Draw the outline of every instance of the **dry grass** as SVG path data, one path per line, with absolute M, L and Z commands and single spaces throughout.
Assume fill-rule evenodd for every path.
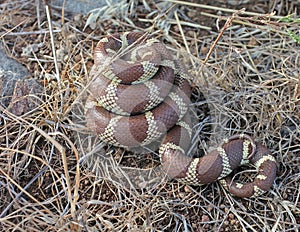
M 62 11 L 52 9 L 52 15 L 47 17 L 44 6 L 40 6 L 40 13 L 36 14 L 35 2 L 21 1 L 2 3 L 1 27 L 3 28 L 0 37 L 9 55 L 28 67 L 33 77 L 39 80 L 44 87 L 43 103 L 34 112 L 18 117 L 1 108 L 0 147 L 0 228 L 6 231 L 205 231 L 300 231 L 300 102 L 299 72 L 300 59 L 299 18 L 291 16 L 281 20 L 279 16 L 239 11 L 228 9 L 217 16 L 218 5 L 189 5 L 183 2 L 170 0 L 160 3 L 121 2 L 121 12 L 108 7 L 100 11 L 105 17 L 101 20 L 96 16 L 70 17 L 67 13 L 62 21 Z M 160 178 L 160 170 L 155 153 L 138 156 L 114 147 L 108 147 L 84 131 L 82 113 L 82 98 L 92 61 L 93 48 L 101 36 L 118 31 L 127 31 L 135 29 L 147 31 L 162 39 L 183 60 L 194 79 L 194 101 L 195 111 L 205 122 L 196 123 L 193 147 L 203 146 L 197 150 L 205 149 L 216 144 L 228 135 L 243 132 L 254 136 L 269 147 L 278 161 L 278 175 L 272 190 L 258 198 L 240 199 L 232 197 L 216 183 L 201 187 L 191 187 Z M 266 1 L 258 1 L 253 9 L 269 12 L 274 11 L 275 5 Z M 282 15 L 300 10 L 295 1 L 281 5 L 280 11 Z M 36 48 L 25 54 L 22 48 Z M 49 33 L 49 21 L 52 21 L 53 32 Z M 220 25 L 220 30 L 216 30 L 215 22 Z M 54 60 L 53 46 L 57 52 Z

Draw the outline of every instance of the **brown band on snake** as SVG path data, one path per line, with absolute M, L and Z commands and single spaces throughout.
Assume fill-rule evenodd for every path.
M 270 189 L 276 176 L 276 164 L 275 160 L 266 147 L 253 141 L 248 135 L 236 135 L 231 137 L 217 148 L 201 158 L 193 158 L 186 155 L 190 143 L 191 133 L 191 121 L 188 113 L 189 100 L 191 93 L 191 89 L 188 76 L 181 64 L 171 56 L 163 44 L 154 39 L 149 38 L 140 33 L 131 32 L 122 34 L 115 34 L 104 38 L 99 42 L 95 51 L 95 63 L 90 76 L 92 80 L 89 90 L 90 95 L 86 104 L 86 113 L 87 127 L 99 135 L 102 140 L 115 146 L 128 147 L 142 146 L 148 144 L 164 135 L 165 136 L 159 148 L 159 152 L 163 168 L 170 177 L 192 185 L 208 184 L 217 180 L 232 194 L 241 197 L 257 196 Z M 238 167 L 249 163 L 254 165 L 258 173 L 253 182 L 245 184 L 235 183 L 228 175 Z M 158 93 L 158 90 L 168 90 L 167 93 Z M 157 87 L 163 81 L 165 86 Z

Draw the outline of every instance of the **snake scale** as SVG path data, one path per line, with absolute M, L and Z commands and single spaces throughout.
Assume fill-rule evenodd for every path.
M 263 144 L 254 141 L 249 135 L 235 135 L 226 140 L 218 147 L 205 156 L 198 158 L 189 157 L 186 153 L 190 145 L 191 135 L 191 122 L 189 111 L 191 89 L 189 76 L 180 62 L 172 56 L 165 46 L 158 40 L 137 32 L 128 32 L 109 35 L 100 40 L 95 48 L 94 59 L 94 64 L 90 73 L 91 82 L 88 88 L 89 96 L 86 102 L 86 114 L 87 128 L 95 133 L 105 142 L 113 145 L 127 148 L 131 147 L 146 146 L 156 140 L 162 139 L 159 149 L 160 158 L 163 169 L 170 177 L 191 185 L 198 185 L 207 184 L 219 180 L 222 185 L 232 194 L 239 197 L 245 197 L 258 196 L 270 189 L 276 176 L 276 162 L 270 151 Z M 229 174 L 239 166 L 253 164 L 258 173 L 251 182 L 242 184 L 232 180 Z

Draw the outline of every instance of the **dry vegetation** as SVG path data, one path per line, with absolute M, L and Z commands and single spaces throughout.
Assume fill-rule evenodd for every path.
M 178 1 L 120 1 L 120 7 L 102 8 L 100 14 L 70 16 L 67 10 L 50 8 L 52 15 L 47 18 L 45 5 L 35 6 L 36 1 L 1 2 L 1 41 L 5 47 L 7 54 L 26 66 L 44 88 L 41 105 L 34 111 L 18 117 L 1 108 L 0 135 L 0 228 L 6 231 L 298 231 L 300 226 L 300 86 L 300 21 L 294 13 L 300 13 L 299 1 L 255 1 L 246 5 L 247 11 L 241 10 L 242 6 L 228 5 L 225 10 L 223 4 L 207 5 L 188 4 Z M 158 178 L 160 165 L 154 152 L 137 156 L 121 149 L 106 146 L 84 130 L 84 120 L 81 116 L 83 91 L 93 60 L 92 54 L 96 42 L 105 34 L 129 30 L 140 30 L 149 32 L 162 40 L 183 60 L 194 79 L 194 107 L 202 121 L 195 125 L 196 135 L 193 144 L 198 151 L 214 145 L 229 135 L 243 132 L 254 136 L 269 147 L 278 162 L 278 176 L 271 191 L 257 198 L 241 199 L 230 196 L 218 183 L 200 187 L 185 186 L 175 181 Z M 54 58 L 52 45 L 57 50 Z M 24 48 L 29 49 L 24 55 Z

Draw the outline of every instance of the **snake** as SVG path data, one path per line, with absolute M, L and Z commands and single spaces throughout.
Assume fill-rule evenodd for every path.
M 192 186 L 203 185 L 218 181 L 232 195 L 243 198 L 258 196 L 270 190 L 276 177 L 276 161 L 270 150 L 263 144 L 255 141 L 252 137 L 246 134 L 234 135 L 226 139 L 218 146 L 204 156 L 198 157 L 188 154 L 192 133 L 192 126 L 190 108 L 190 100 L 192 89 L 191 78 L 184 66 L 159 39 L 144 33 L 132 31 L 107 35 L 98 41 L 94 51 L 94 63 L 89 74 L 88 96 L 85 105 L 86 127 L 106 143 L 119 147 L 128 148 L 146 146 L 156 141 L 160 142 L 158 152 L 163 170 L 171 178 Z M 254 166 L 256 174 L 250 182 L 242 183 L 234 180 L 232 173 L 238 168 L 245 165 Z

